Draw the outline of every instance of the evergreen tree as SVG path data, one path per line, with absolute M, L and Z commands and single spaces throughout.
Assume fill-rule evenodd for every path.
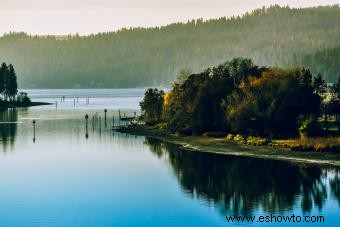
M 338 99 L 340 99 L 340 78 L 338 78 L 337 82 L 334 86 L 334 90 L 333 88 L 335 94 Z
M 314 76 L 313 86 L 316 94 L 321 95 L 326 92 L 327 85 L 326 84 L 325 80 L 323 79 L 321 74 L 319 73 L 315 78 Z
M 191 69 L 187 68 L 185 69 L 183 69 L 181 70 L 177 79 L 177 83 L 179 84 L 183 84 L 193 72 L 192 71 Z
M 327 109 L 330 114 L 335 115 L 336 119 L 336 122 L 339 128 L 340 128 L 340 78 L 338 78 L 337 83 L 333 85 L 332 89 L 331 90 L 332 96 L 331 94 L 331 99 L 328 104 Z
M 164 93 L 163 91 L 156 88 L 154 89 L 150 88 L 146 90 L 143 100 L 140 103 L 141 108 L 144 112 L 145 118 L 145 122 L 150 125 L 158 123 L 161 119 L 163 105 Z
M 299 81 L 299 85 L 304 88 L 311 88 L 312 84 L 312 78 L 313 78 L 311 73 L 309 69 L 307 69 L 303 68 L 300 74 L 298 79 Z
M 4 99 L 6 99 L 6 88 L 8 77 L 8 68 L 6 64 L 7 63 L 2 63 L 0 69 L 0 94 L 4 96 Z
M 12 64 L 9 64 L 8 71 L 8 77 L 7 84 L 6 88 L 8 97 L 13 101 L 14 99 L 15 101 L 15 97 L 18 91 L 17 77 L 13 66 Z

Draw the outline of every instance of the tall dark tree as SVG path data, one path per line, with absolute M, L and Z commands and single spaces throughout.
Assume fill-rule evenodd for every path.
M 253 72 L 257 71 L 257 67 L 255 67 L 252 60 L 251 59 L 235 58 L 228 63 L 229 71 L 230 75 L 234 82 L 234 87 L 236 88 L 239 83 L 244 80 L 247 76 L 252 74 Z
M 155 124 L 159 122 L 161 118 L 163 105 L 164 93 L 162 90 L 154 89 L 150 88 L 146 90 L 143 100 L 140 103 L 141 108 L 144 113 L 145 122 L 150 125 Z
M 321 74 L 319 73 L 313 80 L 313 86 L 315 93 L 319 95 L 320 96 L 324 96 L 327 90 L 327 85 Z M 324 118 L 324 127 L 327 132 L 328 129 L 328 116 L 330 113 L 332 102 L 326 101 L 326 99 L 323 99 L 320 106 L 320 111 Z
M 312 78 L 313 78 L 311 73 L 309 69 L 306 69 L 304 68 L 300 71 L 302 72 L 298 74 L 298 80 L 300 87 L 305 88 L 312 88 Z
M 339 77 L 336 84 L 335 84 L 333 88 L 334 92 L 334 93 L 339 100 L 340 98 L 340 77 Z
M 330 114 L 335 115 L 336 119 L 336 124 L 337 122 L 339 129 L 340 127 L 340 77 L 335 85 L 334 83 L 334 85 L 331 90 L 331 99 L 329 102 L 327 110 Z
M 316 93 L 316 94 L 321 95 L 325 93 L 327 88 L 326 82 L 325 81 L 320 73 L 315 77 L 314 76 L 313 85 L 314 89 Z
M 15 100 L 15 97 L 18 91 L 17 77 L 13 66 L 12 64 L 9 64 L 8 69 L 8 78 L 7 82 L 6 91 L 8 96 L 12 101 Z
M 6 64 L 7 63 L 2 63 L 0 67 L 0 94 L 4 95 L 4 93 L 6 89 L 6 85 L 8 74 L 8 68 Z

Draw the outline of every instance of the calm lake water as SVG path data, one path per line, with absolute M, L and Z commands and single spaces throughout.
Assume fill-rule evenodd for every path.
M 181 150 L 176 146 L 148 138 L 112 132 L 112 116 L 117 116 L 119 110 L 128 115 L 138 112 L 138 104 L 145 90 L 139 89 L 120 90 L 27 90 L 34 101 L 57 102 L 57 110 L 55 105 L 5 111 L 0 113 L 0 227 L 33 226 L 73 227 L 140 226 L 229 226 L 225 215 L 235 215 L 324 215 L 325 223 L 296 223 L 291 225 L 302 226 L 338 226 L 340 215 L 340 170 L 333 168 L 325 168 L 309 165 L 298 165 L 287 162 L 225 156 Z M 234 225 L 263 226 L 278 226 L 284 223 L 240 223 Z M 86 130 L 84 114 L 91 116 Z M 108 108 L 106 125 L 104 118 L 104 108 Z M 97 121 L 92 125 L 92 117 L 95 113 Z M 33 128 L 32 119 L 36 120 L 35 134 Z M 65 96 L 65 102 L 60 102 L 61 96 Z M 86 97 L 90 97 L 89 104 L 86 103 Z

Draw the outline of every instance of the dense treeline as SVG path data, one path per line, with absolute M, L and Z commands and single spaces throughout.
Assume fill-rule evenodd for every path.
M 311 71 L 315 73 L 320 72 L 325 76 L 326 81 L 329 81 L 334 82 L 334 79 L 340 78 L 340 47 L 334 47 L 336 48 L 331 48 L 312 52 L 302 55 L 298 56 L 294 56 L 291 61 L 290 66 L 303 66 L 308 67 Z
M 259 9 L 240 17 L 222 18 L 208 21 L 194 20 L 187 23 L 176 23 L 164 27 L 123 29 L 117 32 L 103 33 L 84 37 L 78 36 L 52 37 L 30 36 L 24 33 L 11 33 L 0 38 L 0 59 L 18 65 L 17 72 L 23 76 L 18 79 L 22 87 L 131 87 L 153 85 L 169 85 L 181 69 L 188 68 L 195 72 L 199 72 L 205 68 L 220 63 L 222 59 L 231 59 L 235 56 L 252 58 L 257 65 L 268 65 L 285 66 L 291 65 L 292 57 L 309 69 L 315 63 L 311 61 L 299 61 L 305 58 L 305 54 L 326 49 L 340 47 L 340 6 L 335 6 L 299 9 L 291 9 L 287 7 L 272 6 L 272 7 Z M 328 82 L 335 82 L 338 76 L 337 72 L 338 64 L 330 64 L 321 57 L 317 61 L 321 68 L 313 68 L 315 74 L 319 69 Z
M 294 137 L 298 135 L 305 136 L 314 136 L 322 134 L 322 129 L 317 120 L 319 116 L 336 116 L 339 124 L 340 104 L 340 78 L 335 86 L 328 88 L 320 74 L 314 77 L 308 69 L 284 69 L 273 67 L 258 67 L 249 59 L 237 58 L 212 68 L 207 69 L 200 73 L 187 75 L 185 79 L 174 83 L 171 90 L 165 94 L 157 89 L 148 89 L 141 104 L 142 109 L 145 113 L 145 122 L 152 125 L 162 123 L 172 133 L 177 132 L 188 135 L 209 132 L 227 132 L 266 137 Z

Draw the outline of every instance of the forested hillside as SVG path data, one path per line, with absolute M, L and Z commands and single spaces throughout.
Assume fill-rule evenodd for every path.
M 327 81 L 332 82 L 334 82 L 334 79 L 339 78 L 340 78 L 340 46 L 338 47 L 328 49 L 320 50 L 319 50 L 305 54 L 305 55 L 296 56 L 292 58 L 290 66 L 304 66 L 310 68 L 311 71 L 315 73 L 322 72 Z
M 10 33 L 0 38 L 0 61 L 9 62 L 16 65 L 21 87 L 67 88 L 72 87 L 131 87 L 155 85 L 169 85 L 177 76 L 180 70 L 189 67 L 196 73 L 209 66 L 218 64 L 236 57 L 245 57 L 252 58 L 257 65 L 272 65 L 283 66 L 300 64 L 313 70 L 323 73 L 327 81 L 334 82 L 338 77 L 339 60 L 340 34 L 340 6 L 335 6 L 300 9 L 291 9 L 287 7 L 275 6 L 256 10 L 241 17 L 223 18 L 207 21 L 197 20 L 186 23 L 178 23 L 156 28 L 141 28 L 125 29 L 115 32 L 97 34 L 84 37 L 79 36 L 57 37 L 50 36 L 46 37 L 30 36 L 24 33 Z

